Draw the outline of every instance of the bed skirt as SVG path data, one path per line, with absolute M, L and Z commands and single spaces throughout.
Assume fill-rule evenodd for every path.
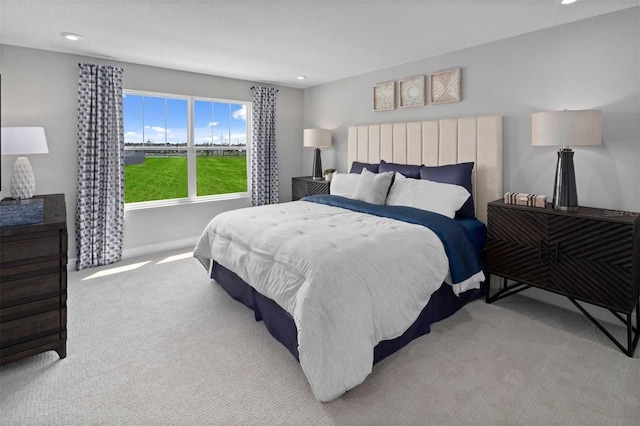
M 237 275 L 214 261 L 211 272 L 211 276 L 230 296 L 254 310 L 256 321 L 263 321 L 270 334 L 290 351 L 295 358 L 299 360 L 298 352 L 297 331 L 293 318 L 274 301 L 258 292 L 245 282 Z M 430 332 L 430 325 L 451 316 L 470 301 L 480 298 L 484 293 L 484 282 L 479 289 L 466 291 L 459 296 L 454 295 L 451 285 L 444 283 L 439 289 L 433 293 L 427 305 L 421 312 L 416 321 L 400 336 L 396 338 L 379 342 L 374 349 L 374 364 L 399 350 L 413 340 Z

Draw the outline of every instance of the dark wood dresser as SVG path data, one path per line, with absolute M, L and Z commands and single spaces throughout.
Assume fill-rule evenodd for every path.
M 532 286 L 565 296 L 626 354 L 632 357 L 640 335 L 637 326 L 633 325 L 632 316 L 635 309 L 636 324 L 640 324 L 640 216 L 634 212 L 630 212 L 582 207 L 576 212 L 564 212 L 553 209 L 549 203 L 546 208 L 540 208 L 506 204 L 501 199 L 488 204 L 488 232 L 487 253 L 489 273 L 504 278 L 502 288 L 494 294 L 487 293 L 487 302 L 491 302 L 526 289 Z M 620 343 L 578 302 L 582 302 L 606 308 L 627 327 L 626 346 Z M 507 279 L 517 281 L 515 285 L 508 286 Z
M 322 180 L 315 180 L 310 176 L 303 177 L 292 177 L 292 200 L 296 201 L 306 196 L 320 194 L 329 194 L 330 181 Z
M 0 227 L 0 364 L 6 363 L 49 350 L 55 350 L 62 359 L 66 356 L 67 241 L 66 211 L 64 194 L 33 196 L 43 199 L 43 222 L 38 224 L 17 226 Z

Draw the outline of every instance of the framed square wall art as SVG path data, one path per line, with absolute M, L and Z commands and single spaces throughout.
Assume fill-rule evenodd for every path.
M 373 111 L 392 110 L 395 108 L 395 81 L 376 84 L 373 89 Z
M 400 96 L 399 107 L 401 108 L 407 107 L 424 106 L 425 104 L 425 76 L 415 76 L 399 80 L 399 87 Z
M 450 70 L 434 73 L 430 76 L 431 103 L 436 104 L 452 102 L 458 102 L 461 98 L 460 93 L 461 69 L 453 69 Z

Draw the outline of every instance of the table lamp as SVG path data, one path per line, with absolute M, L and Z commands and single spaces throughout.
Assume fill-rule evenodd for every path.
M 564 211 L 577 211 L 578 203 L 573 157 L 574 153 L 569 146 L 601 145 L 601 110 L 584 110 L 566 111 L 532 113 L 532 146 L 559 146 L 554 185 L 553 200 L 553 208 Z
M 332 135 L 331 130 L 319 129 L 304 129 L 303 139 L 304 143 L 304 147 L 310 147 L 315 148 L 313 163 L 313 173 L 312 178 L 315 180 L 323 180 L 320 148 L 330 147 L 332 142 L 331 137 Z
M 48 151 L 44 128 L 40 127 L 3 127 L 1 130 L 1 155 L 20 155 L 15 162 L 11 182 L 10 191 L 13 198 L 18 199 L 31 199 L 35 192 L 35 180 L 31 166 L 28 158 L 21 155 L 36 154 L 46 154 Z

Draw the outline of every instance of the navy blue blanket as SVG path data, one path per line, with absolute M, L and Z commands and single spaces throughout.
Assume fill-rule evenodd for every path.
M 448 258 L 452 282 L 455 284 L 463 282 L 482 270 L 482 264 L 463 226 L 454 220 L 439 214 L 405 206 L 396 206 L 376 205 L 353 199 L 332 195 L 311 195 L 301 199 L 305 201 L 337 207 L 381 217 L 389 218 L 405 222 L 424 226 L 432 230 L 441 240 Z

